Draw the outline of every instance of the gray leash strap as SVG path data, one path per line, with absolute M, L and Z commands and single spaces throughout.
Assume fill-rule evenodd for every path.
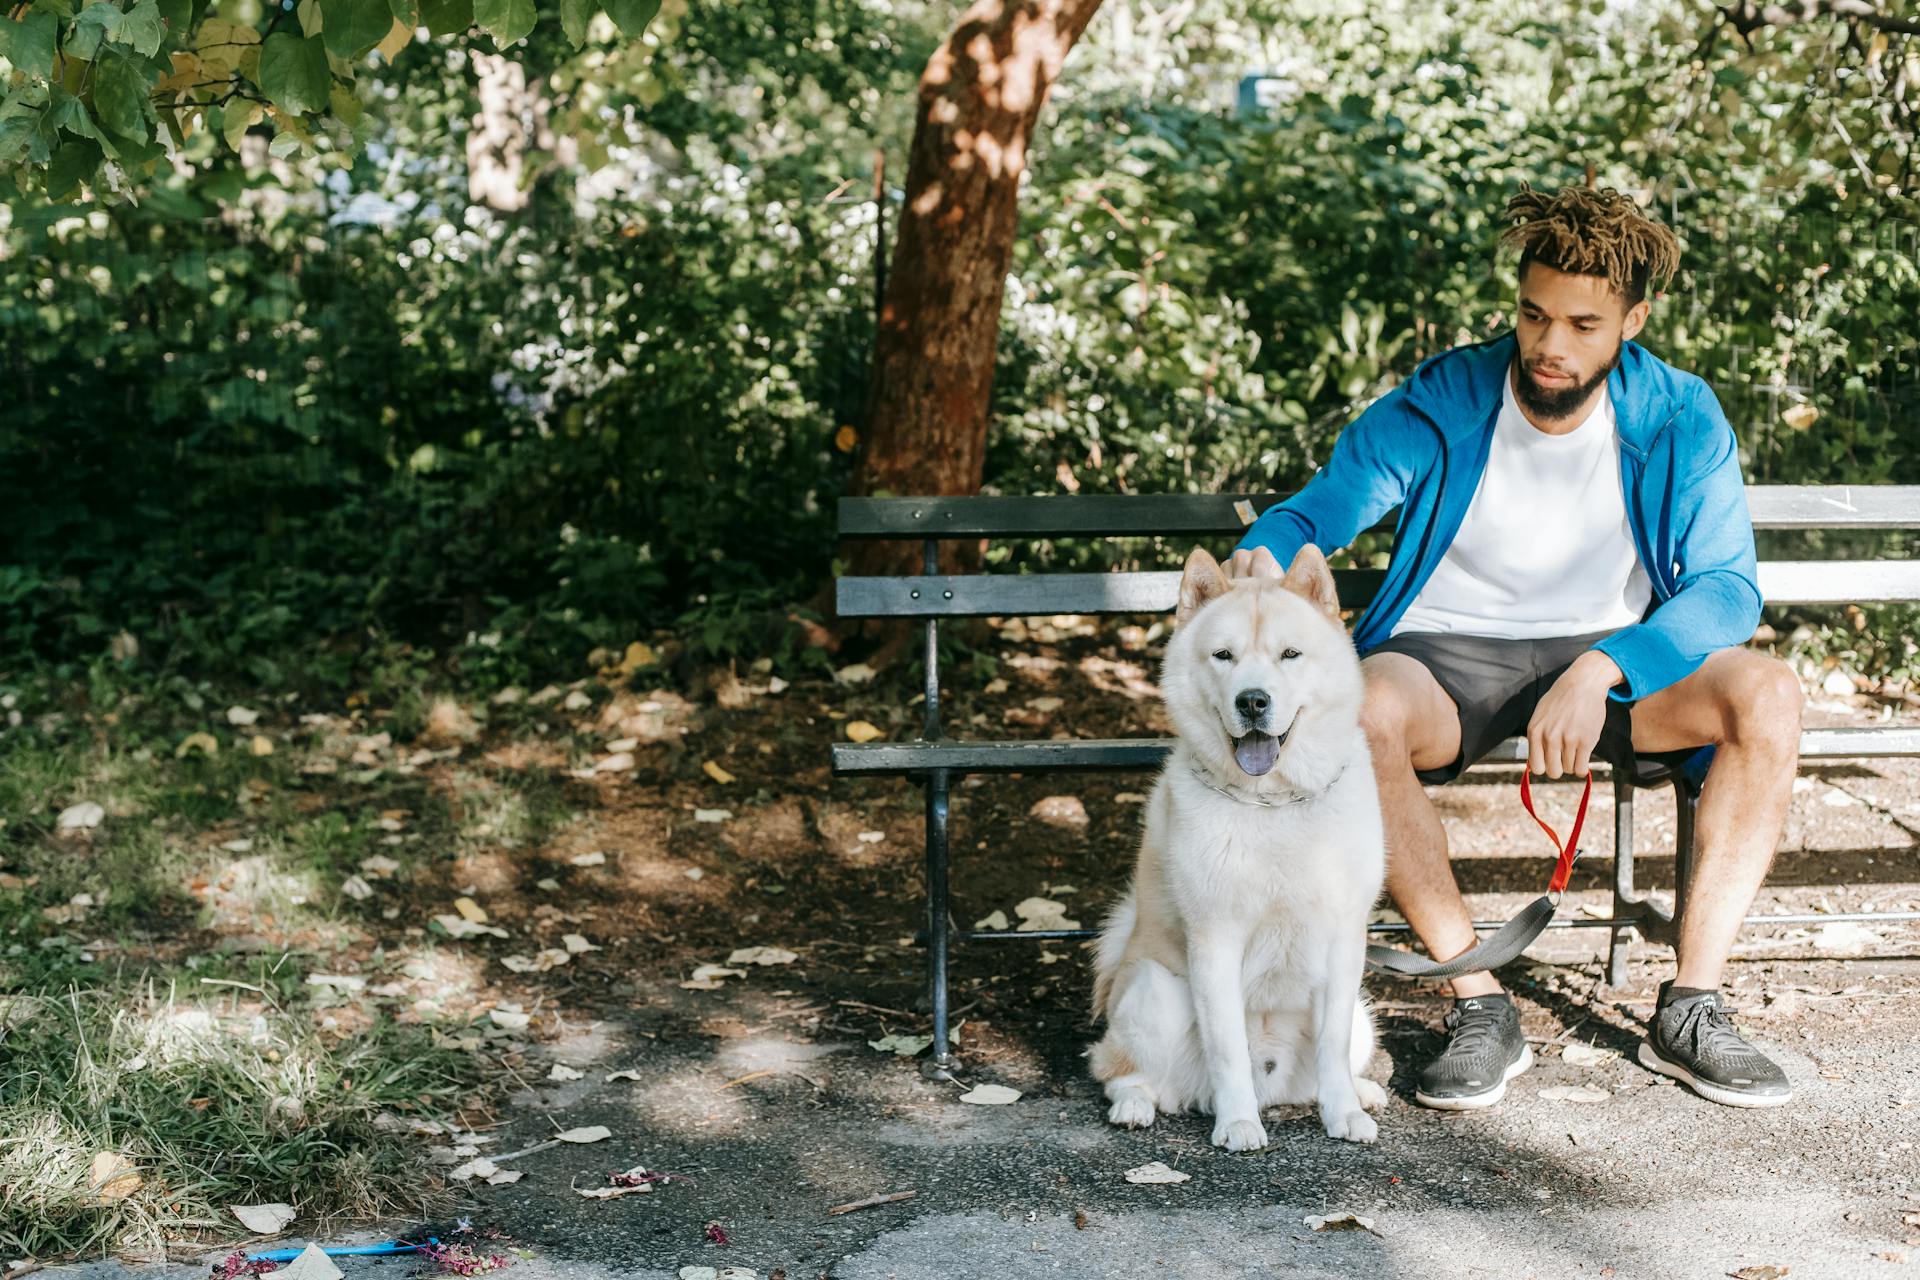
M 1518 958 L 1545 929 L 1556 913 L 1555 895 L 1547 894 L 1536 899 L 1494 933 L 1464 953 L 1448 961 L 1438 962 L 1410 952 L 1370 943 L 1366 950 L 1366 964 L 1372 969 L 1410 977 L 1438 979 L 1491 970 Z

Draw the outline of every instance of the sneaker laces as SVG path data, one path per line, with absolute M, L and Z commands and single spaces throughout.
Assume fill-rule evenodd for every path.
M 1704 998 L 1693 1001 L 1684 1010 L 1667 1038 L 1670 1042 L 1686 1044 L 1695 1059 L 1727 1055 L 1745 1057 L 1756 1052 L 1735 1027 L 1730 1014 L 1717 1000 Z
M 1443 1025 L 1451 1038 L 1442 1056 L 1478 1057 L 1496 1047 L 1503 1025 L 1497 1005 L 1470 1001 L 1459 1002 L 1444 1016 Z

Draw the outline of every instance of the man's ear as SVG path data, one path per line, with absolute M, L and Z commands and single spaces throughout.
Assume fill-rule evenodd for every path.
M 1176 611 L 1176 627 L 1184 626 L 1188 621 L 1205 603 L 1228 592 L 1229 584 L 1218 562 L 1203 548 L 1195 547 L 1187 559 L 1180 584 L 1178 604 Z
M 1622 341 L 1631 341 L 1643 330 L 1650 313 L 1650 303 L 1643 299 L 1628 310 L 1623 323 Z
M 1333 575 L 1324 557 L 1317 547 L 1309 543 L 1301 547 L 1287 572 L 1282 586 L 1306 598 L 1336 620 L 1340 617 Z

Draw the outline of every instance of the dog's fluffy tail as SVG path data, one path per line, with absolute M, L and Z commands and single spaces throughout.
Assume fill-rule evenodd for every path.
M 1107 917 L 1096 947 L 1092 1013 L 1095 1021 L 1104 1016 L 1113 981 L 1135 926 L 1137 910 L 1135 892 L 1131 886 Z

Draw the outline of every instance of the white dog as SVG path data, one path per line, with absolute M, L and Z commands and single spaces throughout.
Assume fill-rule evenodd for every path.
M 1282 579 L 1270 556 L 1259 554 L 1271 576 L 1228 580 L 1213 557 L 1196 548 L 1186 563 L 1162 677 L 1163 696 L 1179 737 L 1146 805 L 1143 837 L 1132 885 L 1107 922 L 1097 950 L 1093 1011 L 1108 1027 L 1089 1055 L 1117 1125 L 1147 1127 L 1159 1112 L 1211 1111 L 1214 1144 L 1239 1152 L 1265 1146 L 1262 1107 L 1315 1102 L 1329 1137 L 1374 1142 L 1377 1123 L 1364 1110 L 1385 1104 L 1383 1088 L 1359 1076 L 1374 1049 L 1374 1028 L 1360 991 L 1368 915 L 1382 888 L 1384 866 L 1382 822 L 1366 739 L 1358 722 L 1364 690 L 1359 661 L 1339 617 L 1332 575 L 1321 553 L 1309 544 Z

